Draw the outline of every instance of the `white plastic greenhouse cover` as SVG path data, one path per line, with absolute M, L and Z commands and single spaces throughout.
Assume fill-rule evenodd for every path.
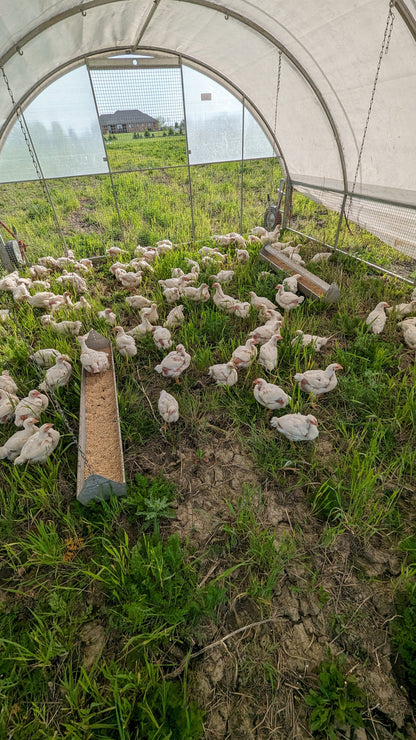
M 17 105 L 24 109 L 41 90 L 59 76 L 98 54 L 150 51 L 171 53 L 237 92 L 279 150 L 284 169 L 297 188 L 331 207 L 345 205 L 351 219 L 360 223 L 403 252 L 415 255 L 416 164 L 415 149 L 416 113 L 416 0 L 300 0 L 284 3 L 277 0 L 227 0 L 221 4 L 202 0 L 81 0 L 0 0 L 0 65 L 7 78 L 13 97 L 0 77 L 0 147 L 15 121 Z M 276 85 L 281 58 L 280 86 Z

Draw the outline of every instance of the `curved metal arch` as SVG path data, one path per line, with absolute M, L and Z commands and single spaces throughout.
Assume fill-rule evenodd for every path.
M 18 53 L 22 53 L 22 48 L 28 43 L 39 35 L 48 28 L 74 15 L 80 14 L 86 14 L 87 11 L 95 7 L 125 1 L 123 0 L 87 0 L 82 4 L 68 9 L 39 24 L 19 39 L 18 42 L 8 49 L 0 58 L 0 67 L 4 66 L 11 57 Z
M 24 109 L 32 100 L 38 94 L 56 79 L 75 68 L 88 63 L 89 58 L 126 50 L 125 46 L 121 47 L 111 47 L 79 56 L 64 63 L 45 76 L 27 91 L 15 104 L 0 130 L 0 142 L 14 123 L 15 115 L 20 108 Z M 239 87 L 232 85 L 228 79 L 209 66 L 190 56 L 181 54 L 165 48 L 146 46 L 137 50 L 143 52 L 160 52 L 170 54 L 188 62 L 197 70 L 206 71 L 208 76 L 217 81 L 223 81 L 228 89 L 237 93 L 245 103 L 250 110 L 255 112 L 255 116 L 262 122 L 263 129 L 267 130 L 270 139 L 273 143 L 278 158 L 286 177 L 290 175 L 282 149 L 275 134 L 261 112 Z
M 266 30 L 254 22 L 234 11 L 229 9 L 225 6 L 206 0 L 176 0 L 177 2 L 194 4 L 202 6 L 227 16 L 252 29 L 269 41 L 273 45 L 277 47 L 291 63 L 296 69 L 307 83 L 315 95 L 331 127 L 335 140 L 338 152 L 342 173 L 345 193 L 348 189 L 348 184 L 346 164 L 340 136 L 338 129 L 329 107 L 323 95 L 311 76 L 292 53 L 282 43 Z
M 348 191 L 348 184 L 346 170 L 346 165 L 339 133 L 329 107 L 315 82 L 292 53 L 262 27 L 223 5 L 205 0 L 177 0 L 177 2 L 187 2 L 203 6 L 233 18 L 239 22 L 250 27 L 282 51 L 310 86 L 317 98 L 327 118 L 333 132 L 339 155 L 343 175 L 344 191 Z M 9 59 L 17 53 L 22 53 L 22 47 L 49 27 L 56 24 L 77 13 L 84 13 L 95 7 L 124 1 L 122 0 L 88 0 L 82 4 L 62 12 L 38 25 L 22 37 L 1 56 L 0 67 L 4 65 Z M 404 0 L 395 0 L 395 6 L 412 36 L 416 41 L 416 22 Z M 51 75 L 46 76 L 28 91 L 19 102 L 20 106 L 55 73 L 72 65 L 76 66 L 81 59 L 85 59 L 85 54 L 67 62 L 55 69 Z M 138 38 L 140 39 L 150 19 L 159 7 L 159 0 L 154 0 Z M 0 130 L 0 140 L 10 123 L 10 115 Z M 108 50 L 104 49 L 99 52 L 93 52 L 87 56 L 92 56 L 97 53 L 104 53 Z M 266 124 L 270 134 L 270 127 Z M 261 119 L 265 122 L 261 115 Z
M 311 88 L 321 106 L 333 132 L 338 152 L 345 191 L 349 190 L 348 185 L 346 164 L 341 142 L 341 138 L 334 119 L 329 108 L 320 90 L 304 67 L 288 49 L 271 34 L 257 24 L 225 6 L 205 0 L 177 0 L 177 2 L 187 2 L 205 7 L 214 11 L 230 17 L 242 24 L 249 27 L 269 41 L 274 46 L 279 49 L 297 70 Z M 95 7 L 116 2 L 120 2 L 124 0 L 90 0 L 84 4 L 67 10 L 44 22 L 29 32 L 19 40 L 17 44 L 7 51 L 0 60 L 0 66 L 4 65 L 13 55 L 21 51 L 23 46 L 38 35 L 45 29 L 62 21 L 66 18 L 81 12 L 85 12 Z M 160 6 L 159 0 L 155 0 L 146 18 L 143 27 L 140 32 L 139 40 L 143 34 L 151 18 Z M 44 78 L 34 87 L 23 98 L 27 99 L 42 83 Z M 9 123 L 10 115 L 0 131 L 0 140 Z M 277 143 L 274 134 L 272 139 Z M 69 64 L 76 60 L 69 60 Z M 284 163 L 286 171 L 288 166 Z M 267 125 L 269 132 L 271 128 Z M 222 79 L 226 78 L 221 74 Z

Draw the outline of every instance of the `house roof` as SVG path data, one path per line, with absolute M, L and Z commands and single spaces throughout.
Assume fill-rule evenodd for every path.
M 118 110 L 110 114 L 103 114 L 99 116 L 100 125 L 134 124 L 133 123 L 143 124 L 156 122 L 158 120 L 136 109 L 128 109 L 126 110 Z

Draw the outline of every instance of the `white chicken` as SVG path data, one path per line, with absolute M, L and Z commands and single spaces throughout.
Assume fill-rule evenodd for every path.
M 163 242 L 157 243 L 156 247 L 158 255 L 162 255 L 167 253 L 171 251 L 173 247 L 172 243 L 168 240 L 164 240 Z
M 50 300 L 47 307 L 50 313 L 52 314 L 58 311 L 62 308 L 73 308 L 73 303 L 71 299 L 70 294 L 67 290 L 61 295 L 54 295 Z
M 224 309 L 229 309 L 237 303 L 238 299 L 232 296 L 225 294 L 224 293 L 220 284 L 215 281 L 212 286 L 216 290 L 212 297 L 214 302 L 219 308 Z
M 82 366 L 86 372 L 93 374 L 107 371 L 109 368 L 109 358 L 106 352 L 94 350 L 87 346 L 86 342 L 88 334 L 82 336 L 78 336 L 77 339 L 81 346 L 81 350 L 80 361 Z
M 127 272 L 122 268 L 117 269 L 115 274 L 117 279 L 125 289 L 133 289 L 138 287 L 142 281 L 142 272 Z
M 6 393 L 13 394 L 17 393 L 18 389 L 17 385 L 13 379 L 7 371 L 3 370 L 0 379 L 0 390 L 6 391 Z
M 259 307 L 258 312 L 260 317 L 264 318 L 267 323 L 274 321 L 279 321 L 282 326 L 284 321 L 284 317 L 276 308 L 272 309 Z
M 294 442 L 299 441 L 310 441 L 317 438 L 319 434 L 318 423 L 315 417 L 309 414 L 305 416 L 299 413 L 287 414 L 281 417 L 272 417 L 270 421 L 271 426 L 275 428 L 289 440 Z
M 273 410 L 283 408 L 287 406 L 291 400 L 290 396 L 284 392 L 282 388 L 267 381 L 261 378 L 258 378 L 253 381 L 254 390 L 253 388 L 253 394 L 256 400 L 262 405 L 270 410 Z
M 250 234 L 247 240 L 249 244 L 260 244 L 260 238 L 257 236 L 253 234 Z
M 180 304 L 172 309 L 169 313 L 164 323 L 164 327 L 168 329 L 173 329 L 181 325 L 185 321 L 185 317 L 183 313 L 183 305 Z
M 10 316 L 10 311 L 7 309 L 0 309 L 0 323 L 6 323 L 8 320 Z
M 122 356 L 126 358 L 135 356 L 137 353 L 137 348 L 133 337 L 125 333 L 123 326 L 117 326 L 113 328 L 116 333 L 116 345 L 119 352 Z
M 112 257 L 116 257 L 121 254 L 125 253 L 126 255 L 127 251 L 116 246 L 113 246 L 109 248 L 105 250 L 105 251 L 107 255 Z
M 158 282 L 162 287 L 162 290 L 175 288 L 180 289 L 189 283 L 189 279 L 184 276 L 167 278 L 162 280 L 161 278 Z
M 37 419 L 33 418 L 28 415 L 23 418 L 23 430 L 14 433 L 5 443 L 0 449 L 0 459 L 7 459 L 12 461 L 19 455 L 24 444 L 38 429 L 35 425 L 37 423 Z
M 175 268 L 171 268 L 171 278 L 174 278 L 183 277 L 185 273 L 184 272 L 181 268 L 177 267 Z
M 249 252 L 245 249 L 236 249 L 235 252 L 238 264 L 239 263 L 246 263 L 249 261 L 250 257 Z
M 332 363 L 324 370 L 309 370 L 302 373 L 295 373 L 294 378 L 295 382 L 299 383 L 301 390 L 318 396 L 334 389 L 337 385 L 336 371 L 343 369 L 341 365 L 337 363 Z
M 260 237 L 261 243 L 262 245 L 276 241 L 278 239 L 280 232 L 280 226 L 278 223 L 275 228 L 271 231 L 267 231 L 266 230 L 264 234 L 255 234 Z
M 149 262 L 144 259 L 140 259 L 136 258 L 130 262 L 130 266 L 137 272 L 142 271 L 150 271 L 148 272 L 154 273 L 154 269 L 149 263 Z
M 204 246 L 198 250 L 198 254 L 202 257 L 209 256 L 213 256 L 219 253 L 219 251 L 218 247 L 213 248 L 207 247 L 209 246 Z
M 264 227 L 258 226 L 255 227 L 251 229 L 250 230 L 250 234 L 252 234 L 258 237 L 259 238 L 265 235 L 266 235 L 267 231 Z
M 91 305 L 86 299 L 84 296 L 80 296 L 80 299 L 74 304 L 72 308 L 75 310 L 89 310 L 91 309 Z
M 296 274 L 290 276 L 284 279 L 282 282 L 283 287 L 285 291 L 289 291 L 293 293 L 297 292 L 298 283 L 298 279 L 302 277 L 301 275 L 296 273 Z
M 244 345 L 238 346 L 233 352 L 231 358 L 235 366 L 238 370 L 243 368 L 247 368 L 256 357 L 257 353 L 256 343 L 254 339 L 249 338 Z
M 31 285 L 31 289 L 41 289 L 42 291 L 46 291 L 50 289 L 51 285 L 50 281 L 46 280 L 34 280 Z
M 45 381 L 44 381 L 38 386 L 40 390 L 46 392 L 50 390 L 67 385 L 72 373 L 72 366 L 69 356 L 61 354 L 56 359 L 56 364 L 47 369 Z
M 46 348 L 44 349 L 40 349 L 30 356 L 30 359 L 34 361 L 39 367 L 49 367 L 53 366 L 56 362 L 56 358 L 61 354 L 58 350 L 51 348 Z
M 168 354 L 162 361 L 160 364 L 155 367 L 155 371 L 162 374 L 165 377 L 178 379 L 182 372 L 189 367 L 191 360 L 191 356 L 186 352 L 185 348 L 182 344 L 178 344 L 175 349 Z
M 172 345 L 171 332 L 166 328 L 161 326 L 157 326 L 153 328 L 153 339 L 155 344 L 158 349 L 169 349 Z
M 53 292 L 44 291 L 35 294 L 35 295 L 28 297 L 27 301 L 32 307 L 37 308 L 46 308 L 49 306 L 49 302 L 56 296 Z
M 207 302 L 210 298 L 209 286 L 205 283 L 203 283 L 197 287 L 187 286 L 182 289 L 183 296 L 195 302 Z
M 152 334 L 154 330 L 154 326 L 150 323 L 146 317 L 144 317 L 141 323 L 135 326 L 130 330 L 125 333 L 135 339 L 148 334 Z
M 167 423 L 173 423 L 179 420 L 179 405 L 176 399 L 172 395 L 168 393 L 164 390 L 160 390 L 160 395 L 158 401 L 158 410 L 163 419 Z
M 181 296 L 181 292 L 180 288 L 176 287 L 172 287 L 174 288 L 166 288 L 163 290 L 163 294 L 165 299 L 168 304 L 172 304 L 180 300 Z
M 98 318 L 102 318 L 108 325 L 113 326 L 116 324 L 117 318 L 115 314 L 111 309 L 112 308 L 106 308 L 103 310 L 98 312 L 97 314 Z
M 65 334 L 78 335 L 81 329 L 82 325 L 82 321 L 66 321 L 56 322 L 52 319 L 50 315 L 46 314 L 41 319 L 42 326 L 45 326 L 49 328 L 53 331 L 61 334 Z
M 326 261 L 330 258 L 332 254 L 331 252 L 326 252 L 328 253 L 316 253 L 309 262 L 313 263 L 320 263 Z
M 232 281 L 234 274 L 234 270 L 221 270 L 215 275 L 211 275 L 209 276 L 210 280 L 213 280 L 218 283 L 222 284 L 227 283 Z
M 230 235 L 213 235 L 212 238 L 215 243 L 222 247 L 226 247 L 230 245 L 232 241 L 232 239 Z
M 42 265 L 34 264 L 29 270 L 30 275 L 33 280 L 41 279 L 41 280 L 50 274 L 51 270 L 48 268 Z
M 231 360 L 227 363 L 221 364 L 217 364 L 209 367 L 208 374 L 214 381 L 215 379 L 217 385 L 226 385 L 230 387 L 238 382 L 238 373 L 233 360 Z
M 257 309 L 266 307 L 274 311 L 277 305 L 265 297 L 259 296 L 253 291 L 250 291 L 249 293 L 252 305 Z
M 13 298 L 15 302 L 20 303 L 30 298 L 30 294 L 27 288 L 24 284 L 18 284 L 13 288 L 12 292 Z
M 51 256 L 45 256 L 43 257 L 38 258 L 38 264 L 55 269 L 53 268 L 59 267 L 55 258 Z
M 14 414 L 15 408 L 19 400 L 17 396 L 14 394 L 9 393 L 3 390 L 0 390 L 0 424 L 4 424 L 11 420 Z
M 64 270 L 62 275 L 56 279 L 56 282 L 63 284 L 69 283 L 73 288 L 77 292 L 84 293 L 88 291 L 87 283 L 86 283 L 85 279 L 75 272 L 69 273 L 65 270 Z
M 13 271 L 0 280 L 0 291 L 2 290 L 7 292 L 11 292 L 15 288 L 18 283 L 19 277 L 18 271 Z
M 278 291 L 275 298 L 276 303 L 285 311 L 288 311 L 296 308 L 305 300 L 303 296 L 299 296 L 296 294 L 289 291 L 284 291 L 283 285 L 279 284 L 275 286 Z
M 416 349 L 416 326 L 412 321 L 406 320 L 398 323 L 397 325 L 402 331 L 405 344 L 411 349 Z
M 247 302 L 236 301 L 236 303 L 228 308 L 227 312 L 239 317 L 240 318 L 245 318 L 249 315 L 251 303 Z
M 378 303 L 374 309 L 370 312 L 364 322 L 369 326 L 369 331 L 375 334 L 379 334 L 383 331 L 387 318 L 385 311 L 385 309 L 390 307 L 389 303 L 383 301 Z
M 259 352 L 259 364 L 266 370 L 270 372 L 276 367 L 278 357 L 277 342 L 282 339 L 280 332 L 275 332 L 268 341 L 261 345 Z
M 200 267 L 198 262 L 194 260 L 187 258 L 185 258 L 185 262 L 187 263 L 188 267 L 192 268 L 198 275 L 200 271 Z
M 255 340 L 256 344 L 263 344 L 267 342 L 273 335 L 277 333 L 282 325 L 282 320 L 278 318 L 273 318 L 268 321 L 263 325 L 257 327 L 249 333 L 249 337 Z
M 42 424 L 39 430 L 26 441 L 18 457 L 15 458 L 14 463 L 16 465 L 27 463 L 44 462 L 57 446 L 59 442 L 60 436 L 59 432 L 53 429 L 52 423 Z
M 288 243 L 283 247 L 281 248 L 281 252 L 285 254 L 290 258 L 295 254 L 299 254 L 301 245 L 296 245 L 296 246 L 290 243 Z
M 126 263 L 116 262 L 109 267 L 109 271 L 115 276 L 116 276 L 117 270 L 122 269 L 120 270 L 125 271 Z
M 291 345 L 294 347 L 300 345 L 305 347 L 309 346 L 313 346 L 317 352 L 321 351 L 324 346 L 329 342 L 329 338 L 311 334 L 305 333 L 301 330 L 297 330 L 294 332 L 296 336 L 291 340 Z
M 142 321 L 146 318 L 148 322 L 152 324 L 156 324 L 159 319 L 159 316 L 156 303 L 152 303 L 150 307 L 145 307 L 140 310 L 140 317 Z
M 386 312 L 393 315 L 397 319 L 402 318 L 405 316 L 415 312 L 416 310 L 416 300 L 411 300 L 410 303 L 401 303 L 394 306 L 386 308 Z
M 125 299 L 128 304 L 133 308 L 140 309 L 145 307 L 149 307 L 153 304 L 150 300 L 143 296 L 139 295 L 130 296 Z
M 83 258 L 77 261 L 76 265 L 78 265 L 80 264 L 87 268 L 87 270 L 91 270 L 93 267 L 93 262 L 88 258 Z
M 14 420 L 16 426 L 23 426 L 24 417 L 29 416 L 39 418 L 40 414 L 48 407 L 49 401 L 48 397 L 44 394 L 35 389 L 30 391 L 28 395 L 17 403 L 14 412 L 15 419 Z

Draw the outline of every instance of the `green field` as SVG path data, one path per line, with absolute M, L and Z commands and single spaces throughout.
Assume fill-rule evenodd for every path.
M 121 134 L 110 140 L 106 137 L 107 154 L 113 175 L 113 183 L 107 175 L 48 180 L 50 197 L 59 221 L 59 229 L 48 198 L 40 182 L 0 185 L 0 218 L 10 227 L 15 226 L 19 235 L 30 247 L 30 255 L 62 253 L 65 244 L 84 256 L 103 253 L 104 248 L 116 243 L 124 243 L 128 249 L 140 244 L 150 244 L 164 236 L 177 243 L 188 243 L 192 238 L 203 239 L 217 233 L 241 230 L 245 234 L 255 225 L 262 224 L 269 194 L 274 201 L 282 172 L 276 159 L 249 160 L 243 163 L 237 162 L 191 166 L 191 184 L 186 159 L 185 137 L 180 135 L 162 137 L 164 132 L 155 132 L 154 137 L 134 139 L 132 134 Z M 415 269 L 412 261 L 353 223 L 349 230 L 343 225 L 340 236 L 340 247 L 348 252 L 386 267 L 401 265 L 407 275 Z M 295 191 L 291 226 L 326 243 L 334 244 L 339 216 Z M 117 201 L 119 216 L 115 206 L 114 193 Z M 194 217 L 192 224 L 191 197 Z
M 232 388 L 218 388 L 207 375 L 210 365 L 228 361 L 233 351 L 262 320 L 253 307 L 245 320 L 223 311 L 210 300 L 202 305 L 183 298 L 185 323 L 172 332 L 173 344 L 184 343 L 192 364 L 177 383 L 162 378 L 153 368 L 164 356 L 148 334 L 137 341 L 138 354 L 127 361 L 114 350 L 128 496 L 84 507 L 75 500 L 80 379 L 79 342 L 41 327 L 42 310 L 14 302 L 10 293 L 1 292 L 1 308 L 10 308 L 12 321 L 0 325 L 0 367 L 15 377 L 21 397 L 39 384 L 42 374 L 28 358 L 37 348 L 56 347 L 70 356 L 74 367 L 70 385 L 53 393 L 41 423 L 52 422 L 62 435 L 57 449 L 44 465 L 17 466 L 0 460 L 0 737 L 22 740 L 150 740 L 316 738 L 395 740 L 414 737 L 416 686 L 416 566 L 415 476 L 416 354 L 405 345 L 393 314 L 379 337 L 370 333 L 364 319 L 379 301 L 408 302 L 410 286 L 339 254 L 321 265 L 308 262 L 321 247 L 302 238 L 301 256 L 318 276 L 341 287 L 341 298 L 337 306 L 310 299 L 285 316 L 276 370 L 267 374 L 255 359 Z M 240 164 L 193 168 L 197 244 L 190 243 L 187 168 L 114 175 L 124 236 L 113 208 L 111 182 L 105 176 L 51 182 L 50 189 L 67 241 L 78 257 L 102 253 L 110 244 L 127 245 L 129 260 L 135 246 L 169 238 L 182 245 L 154 261 L 154 273 L 145 273 L 139 292 L 157 302 L 161 325 L 170 311 L 157 280 L 169 277 L 174 266 L 187 270 L 186 257 L 198 260 L 201 244 L 214 246 L 208 235 L 238 229 L 240 201 Z M 30 256 L 63 252 L 51 213 L 38 183 L 1 187 L 2 212 L 31 246 Z M 127 330 L 141 321 L 124 299 L 129 295 L 109 272 L 110 258 L 87 277 L 91 310 L 79 314 L 66 308 L 56 319 L 81 319 L 85 333 L 92 327 L 114 340 L 114 333 L 96 313 L 109 305 Z M 270 426 L 271 414 L 254 400 L 252 382 L 263 376 L 292 395 L 289 411 L 316 415 L 320 436 L 313 442 L 291 443 Z M 230 247 L 221 267 L 235 270 L 225 292 L 246 301 L 251 290 L 272 300 L 284 273 L 271 273 L 259 257 L 259 245 L 249 245 L 250 261 L 241 265 Z M 267 199 L 279 177 L 267 161 L 245 163 L 243 233 L 261 221 Z M 301 391 L 293 375 L 339 362 L 338 387 L 318 399 Z M 179 401 L 180 420 L 165 430 L 156 404 L 162 387 Z M 322 353 L 292 343 L 296 328 L 330 338 Z M 295 200 L 299 219 L 313 213 L 311 203 Z M 374 238 L 362 233 L 358 250 L 375 249 Z M 0 445 L 15 431 L 12 424 L 0 425 Z M 210 282 L 213 265 L 201 271 L 199 283 Z M 130 142 L 158 146 L 157 138 Z M 62 291 L 53 272 L 51 290 Z M 333 233 L 329 215 L 325 240 Z

